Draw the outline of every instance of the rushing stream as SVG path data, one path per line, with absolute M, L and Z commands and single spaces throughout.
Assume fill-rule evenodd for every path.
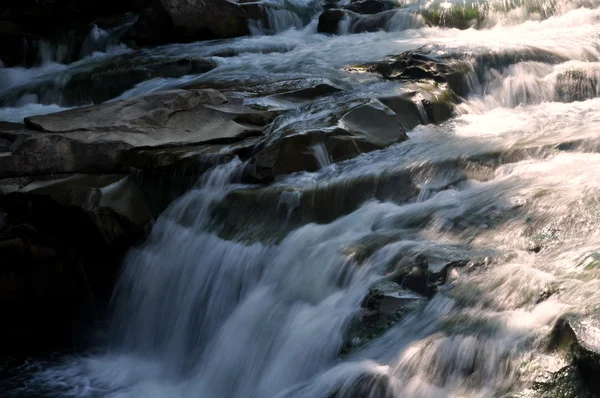
M 407 141 L 336 164 L 318 144 L 312 148 L 320 168 L 317 172 L 292 174 L 277 180 L 270 188 L 281 193 L 268 221 L 248 214 L 214 214 L 229 193 L 255 189 L 239 182 L 245 164 L 237 158 L 204 174 L 193 189 L 172 203 L 157 221 L 147 242 L 129 252 L 114 300 L 116 308 L 107 346 L 50 364 L 32 366 L 25 386 L 15 391 L 16 396 L 257 398 L 402 397 L 528 397 L 534 380 L 565 365 L 564 358 L 545 349 L 555 321 L 566 312 L 593 316 L 600 305 L 598 258 L 600 251 L 600 5 L 597 1 L 524 0 L 522 5 L 492 0 L 476 6 L 490 15 L 487 26 L 463 30 L 427 26 L 414 14 L 396 17 L 382 32 L 330 36 L 317 33 L 318 8 L 313 4 L 274 4 L 270 31 L 253 25 L 254 36 L 229 40 L 173 45 L 135 51 L 110 44 L 72 64 L 59 64 L 50 59 L 37 68 L 0 68 L 0 120 L 21 121 L 23 117 L 83 105 L 70 101 L 63 90 L 71 77 L 128 58 L 143 60 L 170 56 L 210 57 L 218 67 L 201 75 L 153 78 L 127 89 L 112 100 L 180 87 L 214 87 L 251 105 L 291 109 L 276 121 L 272 134 L 291 128 L 329 128 L 324 119 L 343 103 L 402 92 L 402 84 L 344 68 L 431 44 L 446 53 L 526 54 L 532 47 L 555 55 L 556 63 L 525 56 L 501 67 L 485 66 L 464 102 L 457 106 L 453 118 L 439 125 L 420 125 L 409 132 Z M 391 264 L 424 255 L 436 273 L 452 260 L 473 260 L 469 267 L 449 271 L 448 280 L 430 300 L 416 295 L 411 309 L 383 333 L 339 355 L 368 290 L 386 276 Z M 402 200 L 368 200 L 353 211 L 330 222 L 287 226 L 306 191 L 335 185 L 350 187 L 359 179 L 382 179 L 400 172 L 411 175 L 419 192 Z M 260 87 L 265 92 L 281 81 L 296 80 L 333 83 L 344 91 L 303 104 L 267 95 L 250 95 L 247 87 Z M 380 242 L 365 256 L 358 259 L 361 242 Z M 222 233 L 224 216 L 236 227 Z

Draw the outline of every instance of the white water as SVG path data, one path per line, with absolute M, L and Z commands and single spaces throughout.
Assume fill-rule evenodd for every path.
M 488 397 L 522 391 L 560 359 L 545 351 L 544 345 L 556 318 L 567 311 L 588 315 L 599 306 L 598 271 L 584 268 L 599 248 L 600 160 L 598 141 L 600 106 L 598 79 L 600 12 L 593 1 L 581 9 L 576 2 L 558 2 L 554 16 L 543 18 L 525 10 L 541 2 L 526 2 L 485 30 L 461 30 L 432 28 L 327 37 L 315 33 L 315 23 L 275 35 L 216 42 L 166 46 L 143 54 L 206 56 L 226 48 L 238 51 L 234 57 L 214 57 L 220 66 L 205 75 L 147 81 L 122 94 L 122 98 L 194 82 L 217 83 L 243 95 L 245 85 L 292 79 L 328 78 L 348 92 L 305 104 L 278 122 L 280 128 L 293 126 L 301 131 L 318 125 L 343 102 L 401 92 L 401 84 L 341 70 L 344 65 L 379 60 L 385 56 L 432 43 L 449 51 L 501 53 L 510 49 L 525 54 L 534 46 L 565 59 L 555 64 L 524 60 L 499 69 L 487 69 L 453 119 L 438 126 L 420 126 L 408 133 L 411 140 L 334 165 L 319 146 L 312 148 L 321 170 L 287 176 L 274 185 L 284 189 L 277 205 L 288 208 L 286 220 L 279 220 L 282 235 L 293 211 L 301 206 L 304 191 L 341 184 L 350 188 L 358 178 L 383 178 L 401 170 L 408 172 L 421 191 L 406 203 L 369 201 L 329 224 L 301 226 L 274 243 L 235 241 L 221 238 L 211 210 L 232 191 L 253 188 L 235 183 L 244 165 L 237 159 L 204 175 L 198 186 L 171 205 L 157 222 L 146 245 L 129 253 L 116 297 L 118 307 L 110 346 L 101 354 L 74 359 L 36 374 L 31 388 L 20 392 L 34 395 L 40 385 L 60 396 L 127 398 L 140 397 L 316 397 Z M 384 334 L 341 359 L 344 335 L 369 288 L 392 267 L 423 253 L 437 267 L 454 260 L 477 257 L 489 253 L 487 265 L 470 271 L 459 269 L 427 304 L 407 315 Z M 377 235 L 396 237 L 359 263 L 354 256 L 358 242 Z M 72 67 L 48 65 L 35 71 L 7 70 L 12 90 L 20 84 L 19 72 L 40 78 Z M 531 239 L 542 237 L 544 249 L 538 254 L 526 250 Z M 260 235 L 264 220 L 238 225 Z M 548 286 L 558 286 L 557 293 L 545 300 L 539 299 Z M 25 111 L 3 108 L 3 112 L 15 121 Z M 578 142 L 568 152 L 556 149 L 560 144 Z M 33 113 L 39 104 L 28 103 L 24 109 Z M 270 103 L 268 98 L 252 98 L 252 103 Z M 88 57 L 79 66 L 97 61 Z

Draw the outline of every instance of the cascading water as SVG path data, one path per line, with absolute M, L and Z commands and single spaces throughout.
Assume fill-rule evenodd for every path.
M 121 98 L 192 85 L 218 84 L 252 105 L 288 110 L 269 131 L 275 139 L 284 131 L 329 128 L 330 116 L 346 104 L 411 90 L 398 81 L 385 81 L 343 67 L 380 60 L 388 55 L 435 43 L 439 55 L 458 54 L 470 70 L 469 91 L 448 122 L 418 126 L 408 133 L 410 140 L 334 164 L 322 143 L 310 147 L 318 170 L 280 177 L 270 188 L 278 195 L 267 218 L 241 212 L 220 214 L 231 193 L 260 189 L 238 182 L 246 164 L 236 159 L 204 174 L 197 186 L 174 202 L 158 219 L 146 244 L 129 252 L 115 297 L 116 313 L 107 349 L 35 372 L 27 386 L 17 391 L 17 396 L 136 397 L 342 398 L 361 397 L 528 397 L 537 379 L 566 365 L 566 359 L 546 348 L 555 321 L 566 312 L 591 317 L 600 303 L 596 259 L 600 243 L 599 115 L 600 10 L 596 1 L 529 1 L 460 2 L 462 13 L 475 8 L 486 15 L 479 29 L 461 30 L 407 23 L 404 14 L 386 31 L 332 37 L 315 33 L 315 23 L 302 20 L 293 5 L 270 16 L 272 35 L 145 49 L 139 57 L 173 56 L 212 57 L 218 66 L 206 74 L 144 81 L 121 94 Z M 407 296 L 414 305 L 391 325 L 354 344 L 348 340 L 369 291 L 403 267 L 412 267 L 419 255 L 426 257 L 430 268 L 446 280 L 436 293 Z M 374 197 L 340 213 L 332 222 L 292 224 L 295 213 L 305 211 L 311 192 L 336 188 L 345 194 L 326 198 L 353 197 L 366 179 L 397 192 L 410 191 L 408 199 L 383 201 Z M 308 103 L 283 99 L 270 92 L 264 96 L 244 95 L 245 85 L 268 87 L 282 81 L 324 79 L 341 89 Z M 110 55 L 86 58 L 75 65 L 46 65 L 34 70 L 6 69 L 0 76 L 9 85 L 5 92 L 17 90 L 16 75 L 42 80 L 113 59 Z M 56 102 L 40 104 L 33 100 L 23 109 L 12 104 L 0 110 L 0 118 L 15 120 L 42 107 L 58 107 Z M 454 3 L 409 2 L 410 18 L 425 8 L 455 19 Z M 395 178 L 400 172 L 411 176 L 411 191 Z M 324 201 L 310 204 L 335 213 L 335 204 Z M 224 231 L 223 217 L 232 220 L 233 231 Z M 465 260 L 470 265 L 446 269 L 446 265 Z M 545 248 L 531 251 L 532 242 Z

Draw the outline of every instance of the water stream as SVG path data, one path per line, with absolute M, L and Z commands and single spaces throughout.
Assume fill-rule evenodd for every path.
M 554 55 L 557 63 L 523 57 L 507 65 L 483 67 L 481 77 L 448 122 L 418 126 L 408 133 L 410 140 L 339 163 L 333 163 L 322 146 L 312 147 L 320 170 L 284 176 L 272 186 L 282 192 L 276 205 L 289 209 L 286 217 L 269 221 L 281 226 L 276 240 L 264 230 L 264 221 L 240 216 L 233 238 L 224 236 L 213 210 L 232 192 L 256 188 L 239 182 L 245 164 L 237 158 L 204 174 L 196 187 L 175 201 L 158 219 L 146 244 L 129 252 L 115 297 L 116 310 L 107 345 L 83 357 L 73 356 L 36 371 L 18 394 L 33 396 L 132 398 L 198 397 L 209 398 L 479 397 L 524 396 L 536 378 L 565 364 L 563 358 L 545 350 L 554 321 L 564 313 L 594 314 L 600 304 L 599 273 L 592 260 L 600 248 L 600 136 L 600 9 L 597 1 L 525 1 L 519 2 L 490 1 L 475 4 L 490 15 L 488 26 L 464 30 L 400 23 L 390 24 L 387 31 L 329 36 L 316 33 L 314 5 L 276 4 L 270 14 L 272 31 L 237 39 L 166 46 L 134 52 L 118 47 L 93 53 L 68 66 L 50 61 L 37 68 L 0 68 L 0 120 L 19 121 L 25 116 L 46 113 L 72 106 L 62 97 L 64 85 L 74 74 L 116 61 L 124 54 L 142 59 L 171 56 L 210 57 L 218 66 L 205 74 L 147 80 L 121 93 L 115 100 L 189 85 L 214 86 L 251 104 L 292 110 L 278 120 L 273 135 L 289 127 L 326 128 L 325 119 L 344 103 L 403 92 L 403 84 L 345 70 L 346 65 L 377 61 L 389 55 L 431 44 L 449 53 L 478 54 L 528 53 L 533 48 Z M 341 356 L 348 329 L 361 311 L 362 300 L 396 263 L 424 254 L 435 271 L 454 260 L 485 258 L 481 265 L 456 270 L 433 298 L 424 300 L 384 333 Z M 337 185 L 350 187 L 360 178 L 383 178 L 398 172 L 409 173 L 419 192 L 405 201 L 368 200 L 350 212 L 326 224 L 307 223 L 288 231 L 287 222 L 307 191 Z M 344 91 L 302 104 L 280 101 L 269 95 L 251 95 L 246 87 L 265 87 L 293 79 L 333 83 Z M 382 236 L 390 238 L 358 261 L 357 244 Z M 542 242 L 543 250 L 530 251 L 531 241 Z M 51 85 L 41 96 L 37 86 Z

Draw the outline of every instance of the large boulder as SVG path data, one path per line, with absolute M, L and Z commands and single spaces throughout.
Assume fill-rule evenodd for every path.
M 247 15 L 245 9 L 236 3 L 225 0 L 154 0 L 150 6 L 144 10 L 129 36 L 136 44 L 142 46 L 163 44 L 171 42 L 191 42 L 201 40 L 237 37 L 250 34 Z

